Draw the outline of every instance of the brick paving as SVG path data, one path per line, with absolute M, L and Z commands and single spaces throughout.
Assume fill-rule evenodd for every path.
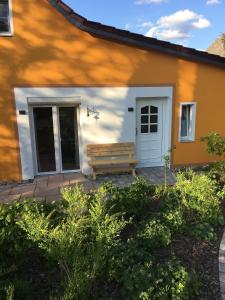
M 97 180 L 93 181 L 91 177 L 87 177 L 80 173 L 65 173 L 61 174 L 37 177 L 32 181 L 21 183 L 16 183 L 0 184 L 0 202 L 8 202 L 25 198 L 34 198 L 42 200 L 52 201 L 54 200 L 56 201 L 60 199 L 60 192 L 61 188 L 78 184 L 82 184 L 85 190 L 93 190 L 97 188 L 101 184 L 106 181 L 111 181 L 116 184 L 120 186 L 127 186 L 133 182 L 134 178 L 130 174 L 112 175 L 102 175 L 97 176 Z M 147 180 L 152 184 L 156 185 L 164 183 L 164 167 L 156 167 L 154 168 L 143 168 L 137 170 L 137 176 L 143 177 Z M 171 185 L 175 183 L 175 178 L 172 172 L 168 169 L 167 183 Z
M 224 233 L 221 242 L 219 252 L 219 271 L 220 287 L 221 295 L 223 300 L 225 300 L 225 231 Z

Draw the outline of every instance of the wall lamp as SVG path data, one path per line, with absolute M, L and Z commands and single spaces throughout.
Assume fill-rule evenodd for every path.
M 93 107 L 89 107 L 87 104 L 87 117 L 92 116 L 93 116 L 93 118 L 97 119 L 95 120 L 99 119 L 100 111 L 99 113 L 93 105 Z

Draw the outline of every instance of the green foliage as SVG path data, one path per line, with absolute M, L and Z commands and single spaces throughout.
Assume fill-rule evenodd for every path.
M 217 180 L 220 184 L 224 184 L 225 182 L 225 160 L 221 160 L 223 161 L 220 161 L 213 163 L 210 167 L 209 173 L 211 177 Z
M 111 211 L 116 212 L 123 212 L 126 218 L 128 219 L 131 217 L 140 220 L 146 213 L 146 211 L 150 210 L 154 200 L 152 196 L 153 196 L 155 188 L 147 183 L 147 181 L 142 178 L 138 178 L 128 187 L 120 188 L 115 186 L 111 183 L 107 183 L 102 187 L 105 191 L 107 195 L 107 206 Z
M 156 187 L 151 186 L 143 179 L 138 178 L 131 186 L 123 188 L 118 187 L 110 183 L 105 183 L 95 192 L 87 193 L 79 186 L 63 189 L 62 194 L 63 198 L 62 202 L 56 205 L 31 201 L 1 206 L 0 216 L 2 249 L 6 252 L 8 246 L 12 253 L 21 253 L 30 247 L 38 248 L 52 264 L 57 264 L 61 267 L 64 290 L 55 300 L 94 299 L 128 299 L 159 300 L 164 299 L 183 300 L 195 298 L 198 285 L 198 279 L 192 277 L 192 273 L 186 268 L 184 264 L 171 255 L 170 246 L 176 233 L 183 233 L 201 240 L 208 240 L 213 241 L 216 237 L 215 226 L 224 224 L 224 219 L 221 213 L 220 202 L 225 195 L 225 188 L 220 190 L 216 182 L 209 175 L 188 170 L 177 175 L 177 184 L 173 187 L 166 186 Z M 14 280 L 11 297 L 25 300 L 32 291 L 29 282 Z M 16 266 L 11 263 L 6 266 L 0 264 L 0 277 L 2 278 L 15 271 Z M 6 292 L 5 287 L 10 287 L 6 281 L 3 290 L 6 298 Z
M 212 222 L 212 224 L 216 224 L 218 222 L 218 218 L 221 218 L 220 205 L 220 199 L 218 195 L 218 189 L 216 181 L 212 179 L 206 174 L 198 174 L 191 170 L 187 170 L 186 172 L 178 173 L 177 176 L 177 181 L 176 188 L 180 195 L 181 201 L 187 215 L 188 221 L 196 223 L 203 222 Z
M 9 286 L 5 288 L 6 298 L 6 300 L 14 300 L 14 286 L 13 285 L 9 285 Z
M 166 188 L 167 182 L 167 171 L 170 165 L 170 158 L 169 154 L 165 154 L 163 157 L 164 163 L 164 184 Z
M 201 240 L 206 240 L 211 241 L 216 240 L 216 235 L 214 229 L 210 224 L 206 223 L 200 223 L 202 224 L 198 224 L 193 227 L 190 228 L 190 233 L 198 239 Z
M 171 243 L 171 234 L 170 230 L 160 219 L 156 219 L 154 218 L 149 221 L 146 225 L 144 229 L 138 236 L 140 238 L 147 244 L 150 249 L 153 249 L 161 247 L 165 247 Z
M 76 294 L 78 298 L 84 299 L 89 294 L 93 281 L 102 271 L 106 262 L 106 255 L 109 248 L 116 245 L 121 231 L 123 230 L 127 223 L 121 214 L 109 214 L 106 207 L 106 191 L 104 187 L 100 188 L 97 194 L 87 195 L 81 187 L 77 186 L 73 188 L 68 188 L 63 191 L 64 202 L 63 205 L 64 211 L 63 216 L 58 224 L 52 218 L 54 211 L 50 212 L 47 216 L 36 205 L 35 209 L 26 211 L 18 223 L 30 239 L 40 247 L 46 254 L 50 258 L 58 262 L 67 277 L 67 287 L 65 297 L 68 299 L 70 294 Z
M 210 154 L 214 154 L 219 156 L 223 156 L 225 152 L 225 137 L 224 137 L 217 133 L 211 133 L 206 136 L 201 138 L 201 142 L 202 141 L 207 143 L 207 152 Z

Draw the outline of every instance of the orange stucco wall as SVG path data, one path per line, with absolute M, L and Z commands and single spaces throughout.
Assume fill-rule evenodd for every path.
M 13 0 L 14 32 L 14 37 L 0 37 L 0 180 L 21 180 L 20 162 L 13 88 L 17 86 L 40 86 L 89 85 L 113 85 L 117 86 L 136 85 L 164 85 L 173 84 L 175 88 L 174 100 L 175 98 L 173 125 L 173 143 L 176 148 L 173 152 L 173 165 L 203 163 L 212 160 L 206 153 L 203 144 L 199 141 L 200 137 L 211 131 L 215 131 L 225 135 L 225 70 L 204 64 L 190 62 L 167 55 L 139 49 L 93 37 L 86 33 L 79 30 L 72 25 L 45 0 Z M 179 115 L 179 102 L 192 101 L 197 101 L 196 128 L 196 141 L 192 143 L 178 143 Z

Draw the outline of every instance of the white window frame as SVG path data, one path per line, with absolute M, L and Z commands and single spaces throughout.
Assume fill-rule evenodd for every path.
M 8 32 L 0 32 L 0 36 L 12 36 L 14 33 L 13 20 L 12 5 L 12 0 L 8 0 L 9 6 L 9 27 L 10 27 Z
M 195 141 L 195 136 L 196 118 L 196 102 L 181 102 L 180 105 L 179 125 L 179 142 L 191 142 Z M 182 110 L 183 106 L 187 106 L 185 105 L 191 105 L 190 120 L 190 131 L 188 135 L 189 136 L 183 137 L 181 136 L 181 132 L 182 114 Z

